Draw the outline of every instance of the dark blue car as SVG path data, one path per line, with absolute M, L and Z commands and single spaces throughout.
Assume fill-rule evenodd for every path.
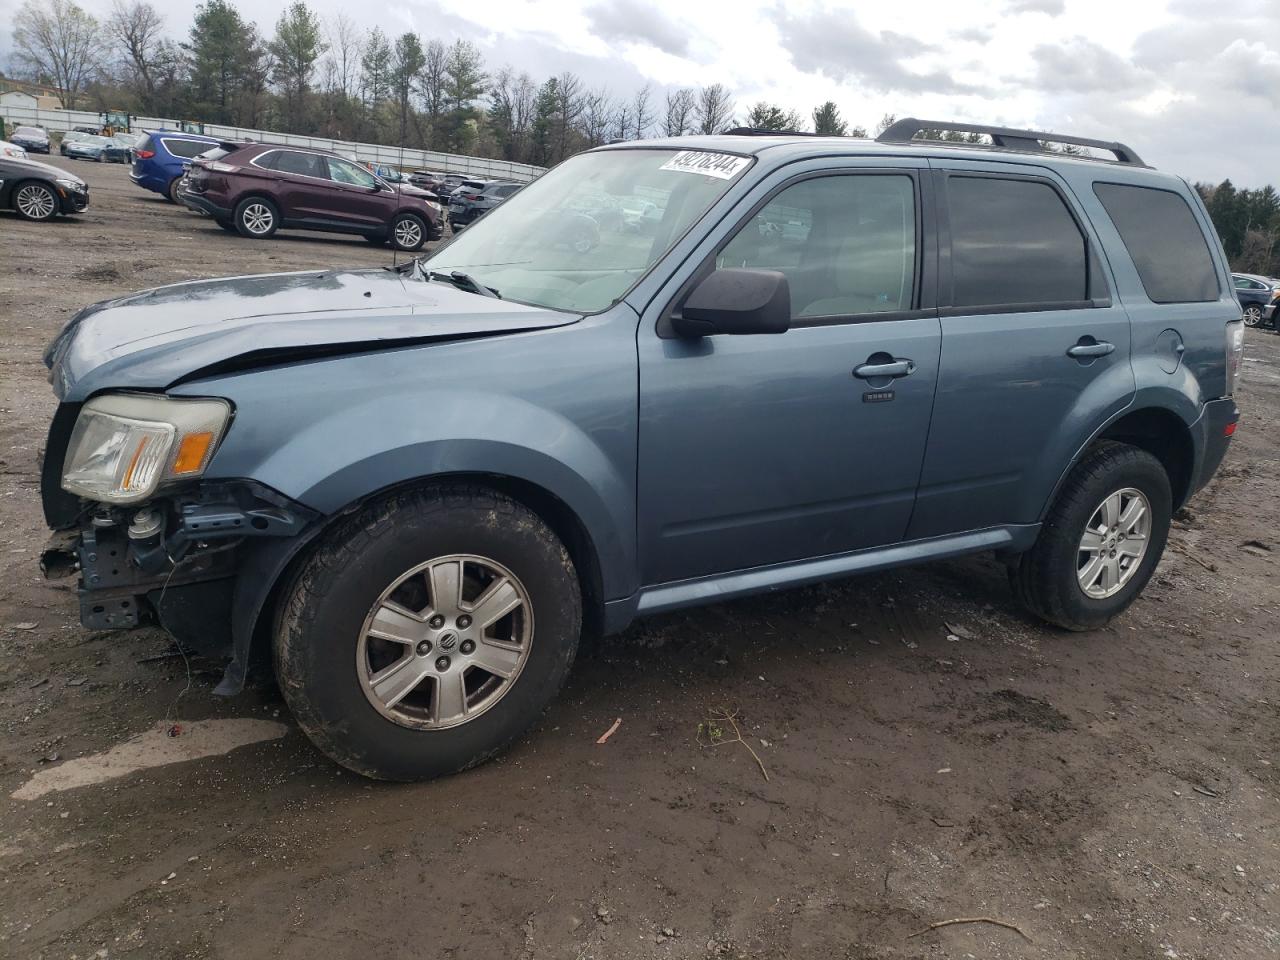
M 160 130 L 148 133 L 135 149 L 130 179 L 140 187 L 166 196 L 173 202 L 179 202 L 176 195 L 177 186 L 184 172 L 190 165 L 191 159 L 217 145 L 219 141 L 210 137 L 173 131 Z

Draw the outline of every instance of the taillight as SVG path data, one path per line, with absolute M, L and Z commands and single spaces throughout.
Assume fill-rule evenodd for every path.
M 1242 362 L 1244 349 L 1244 320 L 1230 321 L 1226 326 L 1226 395 L 1233 395 Z
M 155 152 L 150 150 L 138 150 L 136 152 L 138 159 L 149 159 L 155 156 Z

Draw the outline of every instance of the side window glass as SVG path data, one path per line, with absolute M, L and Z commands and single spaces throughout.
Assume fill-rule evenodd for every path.
M 1233 286 L 1237 289 L 1249 289 L 1251 285 L 1247 279 L 1239 277 L 1233 277 Z
M 1059 194 L 1047 183 L 992 177 L 951 176 L 946 183 L 952 247 L 953 305 L 957 307 L 1082 302 L 1089 296 L 1086 240 Z
M 376 182 L 372 174 L 350 162 L 331 157 L 327 159 L 330 178 L 337 182 L 372 188 Z
M 270 151 L 256 157 L 252 160 L 252 164 L 261 168 L 271 170 L 276 169 L 276 164 L 280 156 L 280 151 Z
M 315 154 L 286 151 L 279 151 L 272 167 L 281 172 L 314 178 L 325 179 L 325 174 L 323 163 L 323 158 Z
M 209 149 L 211 145 L 204 142 L 178 139 L 165 139 L 164 144 L 167 150 L 174 156 L 188 159 L 193 158 L 205 150 Z
M 917 241 L 914 184 L 909 176 L 864 174 L 821 177 L 796 183 L 780 192 L 744 224 L 716 258 L 717 267 L 746 267 L 780 271 L 788 277 L 794 318 L 848 316 L 908 310 L 913 308 Z

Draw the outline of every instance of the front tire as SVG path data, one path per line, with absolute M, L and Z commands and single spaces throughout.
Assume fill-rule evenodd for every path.
M 578 578 L 565 547 L 542 519 L 522 505 L 484 487 L 451 485 L 397 493 L 370 505 L 337 525 L 298 571 L 283 600 L 275 636 L 276 672 L 285 698 L 304 732 L 323 753 L 347 769 L 378 779 L 413 781 L 445 775 L 476 765 L 508 745 L 534 722 L 566 680 L 578 645 L 582 617 Z
M 267 239 L 275 233 L 279 225 L 279 213 L 274 203 L 263 197 L 250 197 L 241 201 L 236 207 L 233 222 L 240 235 L 255 239 Z
M 426 243 L 427 233 L 425 222 L 415 214 L 407 213 L 400 213 L 393 218 L 390 225 L 389 238 L 393 247 L 398 250 L 412 252 L 419 250 Z
M 32 181 L 15 186 L 12 197 L 14 208 L 20 217 L 29 221 L 42 222 L 51 220 L 57 215 L 59 208 L 59 199 L 52 188 L 41 182 Z
M 1032 612 L 1049 622 L 1074 632 L 1100 628 L 1129 607 L 1145 587 L 1164 552 L 1171 520 L 1172 496 L 1169 478 L 1160 462 L 1148 452 L 1125 444 L 1106 442 L 1091 449 L 1069 475 L 1051 509 L 1034 546 L 1010 570 L 1011 583 L 1020 601 Z

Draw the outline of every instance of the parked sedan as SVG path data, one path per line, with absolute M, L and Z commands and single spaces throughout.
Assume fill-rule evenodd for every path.
M 134 149 L 140 140 L 140 136 L 129 134 L 116 134 L 110 138 L 108 143 L 103 149 L 99 157 L 99 161 L 126 164 L 132 162 Z
M 70 159 L 99 161 L 103 159 L 103 152 L 112 143 L 109 137 L 86 135 L 65 145 L 64 155 Z
M 47 133 L 43 128 L 35 126 L 17 126 L 9 136 L 9 141 L 31 153 L 41 153 L 48 154 L 50 150 L 50 141 Z
M 68 149 L 71 144 L 85 139 L 91 136 L 99 136 L 96 132 L 90 133 L 81 129 L 77 129 L 66 132 L 62 135 L 59 148 L 60 154 L 64 157 L 68 155 Z
M 0 157 L 0 209 L 11 209 L 24 219 L 35 221 L 49 221 L 59 214 L 80 213 L 89 206 L 88 186 L 83 180 L 55 166 L 34 161 Z
M 1274 279 L 1252 274 L 1233 274 L 1232 278 L 1235 294 L 1240 302 L 1245 323 L 1250 327 L 1261 327 L 1268 326 L 1277 329 L 1276 318 L 1277 305 L 1280 301 L 1280 287 Z
M 511 195 L 520 189 L 521 184 L 506 182 L 493 182 L 486 185 L 478 191 L 461 189 L 449 198 L 449 223 L 455 230 L 466 226 L 500 204 Z

